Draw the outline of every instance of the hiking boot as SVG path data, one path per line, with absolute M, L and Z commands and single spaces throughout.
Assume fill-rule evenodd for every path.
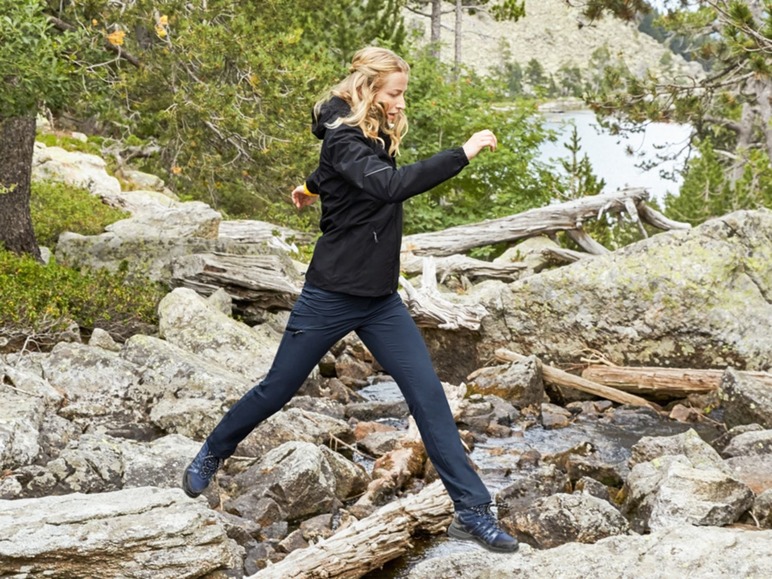
M 184 491 L 189 497 L 194 498 L 200 496 L 209 485 L 216 472 L 223 465 L 223 460 L 213 455 L 209 450 L 208 443 L 204 443 L 200 451 L 186 469 L 183 476 L 182 483 L 182 487 Z
M 518 541 L 501 529 L 495 515 L 491 511 L 489 503 L 457 511 L 451 524 L 448 529 L 449 536 L 460 539 L 475 541 L 487 549 L 498 552 L 515 552 L 518 548 Z

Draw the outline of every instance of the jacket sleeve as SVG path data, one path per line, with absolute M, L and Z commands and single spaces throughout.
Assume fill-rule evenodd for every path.
M 319 189 L 318 168 L 306 178 L 305 183 L 306 189 L 311 193 L 315 195 L 319 195 Z
M 378 200 L 389 203 L 398 203 L 429 190 L 456 175 L 469 163 L 463 148 L 459 147 L 440 152 L 427 159 L 402 167 L 396 168 L 377 154 L 371 142 L 355 127 L 342 126 L 328 132 L 326 146 L 328 147 L 334 169 L 349 183 L 366 194 Z

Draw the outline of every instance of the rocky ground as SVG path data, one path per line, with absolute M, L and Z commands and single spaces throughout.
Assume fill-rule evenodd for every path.
M 280 233 L 266 237 L 259 223 L 230 226 L 203 203 L 179 203 L 160 191 L 118 190 L 95 159 L 37 147 L 36 172 L 84 184 L 107 201 L 130 208 L 135 216 L 92 238 L 65 234 L 54 251 L 61 260 L 112 267 L 134 255 L 134 265 L 176 286 L 160 303 L 158 331 L 117 339 L 98 329 L 83 342 L 73 335 L 47 352 L 12 352 L 0 358 L 0 574 L 5 577 L 317 577 L 349 551 L 357 562 L 336 576 L 358 577 L 386 562 L 378 555 L 409 553 L 411 533 L 439 533 L 450 518 L 451 504 L 432 482 L 436 477 L 401 401 L 367 394 L 388 387 L 388 378 L 354 335 L 335 346 L 288 407 L 258 427 L 242 444 L 205 497 L 189 500 L 178 487 L 182 470 L 223 412 L 267 369 L 281 334 L 287 310 L 259 312 L 266 294 L 291 296 L 302 278 Z M 440 372 L 458 376 L 445 384 L 453 412 L 474 457 L 487 447 L 491 461 L 482 472 L 497 479 L 496 507 L 502 523 L 525 543 L 517 556 L 463 554 L 431 559 L 410 570 L 411 577 L 498 577 L 520 573 L 536 576 L 768 577 L 772 569 L 772 396 L 763 376 L 772 359 L 768 329 L 772 320 L 772 212 L 733 213 L 691 230 L 662 233 L 628 248 L 553 269 L 526 259 L 524 247 L 500 259 L 530 263 L 510 280 L 479 280 L 459 293 L 442 290 L 459 308 L 474 302 L 488 312 L 479 330 L 427 330 Z M 546 381 L 542 361 L 577 364 L 591 351 L 614 363 L 720 369 L 721 382 L 709 393 L 632 408 L 589 396 Z M 273 256 L 288 285 L 236 295 L 175 275 L 178 261 L 222 250 L 253 268 L 257 257 Z M 624 459 L 609 459 L 604 450 L 609 438 L 592 432 L 617 432 Z M 527 355 L 524 361 L 495 363 L 493 353 L 502 346 Z M 641 436 L 640 424 L 679 424 L 665 436 Z M 250 326 L 233 318 L 232 312 L 252 299 Z M 696 431 L 717 422 L 719 436 L 701 438 Z M 395 534 L 366 535 L 386 519 Z M 393 518 L 394 508 L 413 514 Z M 570 432 L 572 443 L 555 447 Z M 523 445 L 538 431 L 538 443 Z M 692 412 L 676 412 L 676 403 Z

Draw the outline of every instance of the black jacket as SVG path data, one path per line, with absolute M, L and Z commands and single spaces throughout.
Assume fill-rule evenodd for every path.
M 319 119 L 314 119 L 313 133 L 323 141 L 318 167 L 305 183 L 311 192 L 319 194 L 322 203 L 321 236 L 317 244 L 305 278 L 312 284 L 323 289 L 360 296 L 377 297 L 395 292 L 398 284 L 403 217 L 402 202 L 434 187 L 459 173 L 469 162 L 462 148 L 446 150 L 427 159 L 398 169 L 395 160 L 388 152 L 389 138 L 383 135 L 386 146 L 366 137 L 360 129 L 343 124 L 332 130 L 325 125 L 350 113 L 349 104 L 335 96 L 322 107 Z

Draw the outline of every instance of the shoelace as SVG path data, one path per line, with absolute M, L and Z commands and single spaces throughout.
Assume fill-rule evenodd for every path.
M 219 468 L 221 463 L 221 460 L 211 454 L 206 456 L 202 459 L 198 469 L 199 472 L 203 477 L 210 478 L 214 475 Z
M 470 529 L 473 534 L 477 534 L 487 541 L 492 542 L 499 534 L 503 532 L 499 525 L 496 517 L 491 510 L 490 505 L 486 504 L 469 508 L 481 518 L 475 522 L 472 529 Z

